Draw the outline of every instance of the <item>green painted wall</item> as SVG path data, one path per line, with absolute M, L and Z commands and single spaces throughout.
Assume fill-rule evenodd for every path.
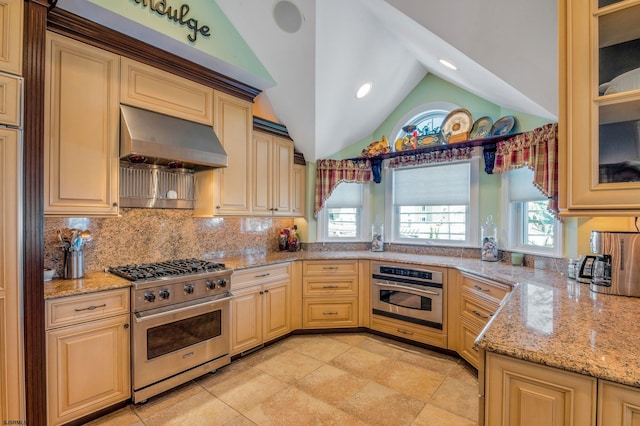
M 466 91 L 432 74 L 428 74 L 374 132 L 370 135 L 331 156 L 334 159 L 358 157 L 363 149 L 372 141 L 381 139 L 382 135 L 386 135 L 389 143 L 393 145 L 396 135 L 390 134 L 402 119 L 409 113 L 416 108 L 432 102 L 449 102 L 469 110 L 475 119 L 487 115 L 495 121 L 506 115 L 514 115 L 517 121 L 516 131 L 528 131 L 548 123 L 549 120 L 501 107 Z M 480 160 L 479 195 L 479 210 L 480 226 L 489 214 L 493 215 L 495 224 L 501 225 L 501 175 L 489 175 L 484 172 L 484 161 Z M 384 175 L 382 184 L 371 184 L 371 201 L 372 221 L 379 215 L 384 217 L 384 213 L 386 190 Z M 316 229 L 315 220 L 311 217 L 308 224 L 309 234 L 309 241 L 316 241 L 311 231 Z M 315 189 L 315 173 L 309 177 L 307 188 L 312 193 Z M 570 226 L 568 239 L 574 238 L 575 228 Z
M 157 31 L 182 43 L 187 47 L 196 49 L 254 74 L 269 81 L 273 81 L 271 76 L 245 41 L 224 14 L 215 1 L 209 0 L 166 0 L 165 4 L 179 9 L 182 4 L 188 4 L 189 12 L 186 18 L 192 18 L 197 20 L 199 26 L 205 25 L 209 26 L 211 35 L 207 38 L 199 34 L 195 42 L 190 42 L 187 37 L 192 31 L 185 25 L 180 24 L 160 15 L 143 4 L 142 0 L 138 4 L 136 0 L 88 0 L 89 2 L 134 21 L 144 26 Z

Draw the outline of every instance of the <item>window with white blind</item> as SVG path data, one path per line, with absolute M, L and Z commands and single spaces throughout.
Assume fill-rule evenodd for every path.
M 534 172 L 526 167 L 522 168 L 515 169 L 503 174 L 503 204 L 506 209 L 505 213 L 507 228 L 503 234 L 509 235 L 507 245 L 509 249 L 534 253 L 560 255 L 560 225 L 553 215 L 547 208 L 548 200 L 533 184 Z
M 469 161 L 423 166 L 419 167 L 392 169 L 390 182 L 391 203 L 387 207 L 391 214 L 386 216 L 391 218 L 391 237 L 393 242 L 417 243 L 424 242 L 442 245 L 477 245 L 477 214 L 470 213 L 477 210 L 477 184 L 471 185 L 478 180 L 478 158 Z
M 366 231 L 369 222 L 364 207 L 367 203 L 368 197 L 368 185 L 364 184 L 341 182 L 333 191 L 318 216 L 318 238 L 322 241 L 365 241 L 368 237 Z

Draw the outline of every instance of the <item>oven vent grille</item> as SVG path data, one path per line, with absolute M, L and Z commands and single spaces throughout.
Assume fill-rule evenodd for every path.
M 170 168 L 162 166 L 121 162 L 120 167 L 120 207 L 150 208 L 165 208 L 192 209 L 194 205 L 194 171 L 189 169 Z

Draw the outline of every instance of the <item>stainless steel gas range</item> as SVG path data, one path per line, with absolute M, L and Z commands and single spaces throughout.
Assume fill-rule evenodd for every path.
M 132 297 L 132 398 L 135 403 L 145 402 L 148 398 L 204 374 L 215 370 L 230 363 L 230 301 L 232 297 L 230 290 L 230 279 L 232 272 L 223 264 L 195 259 L 181 260 L 107 268 L 108 272 L 118 275 L 133 282 Z

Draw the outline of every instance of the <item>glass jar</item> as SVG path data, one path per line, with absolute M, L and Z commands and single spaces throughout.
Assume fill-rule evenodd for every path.
M 481 227 L 482 235 L 481 260 L 486 261 L 499 261 L 498 246 L 498 227 L 493 222 L 492 215 L 489 215 L 485 224 Z
M 371 252 L 382 252 L 384 249 L 383 225 L 377 222 L 372 225 L 372 230 L 371 234 L 372 238 L 371 243 Z

